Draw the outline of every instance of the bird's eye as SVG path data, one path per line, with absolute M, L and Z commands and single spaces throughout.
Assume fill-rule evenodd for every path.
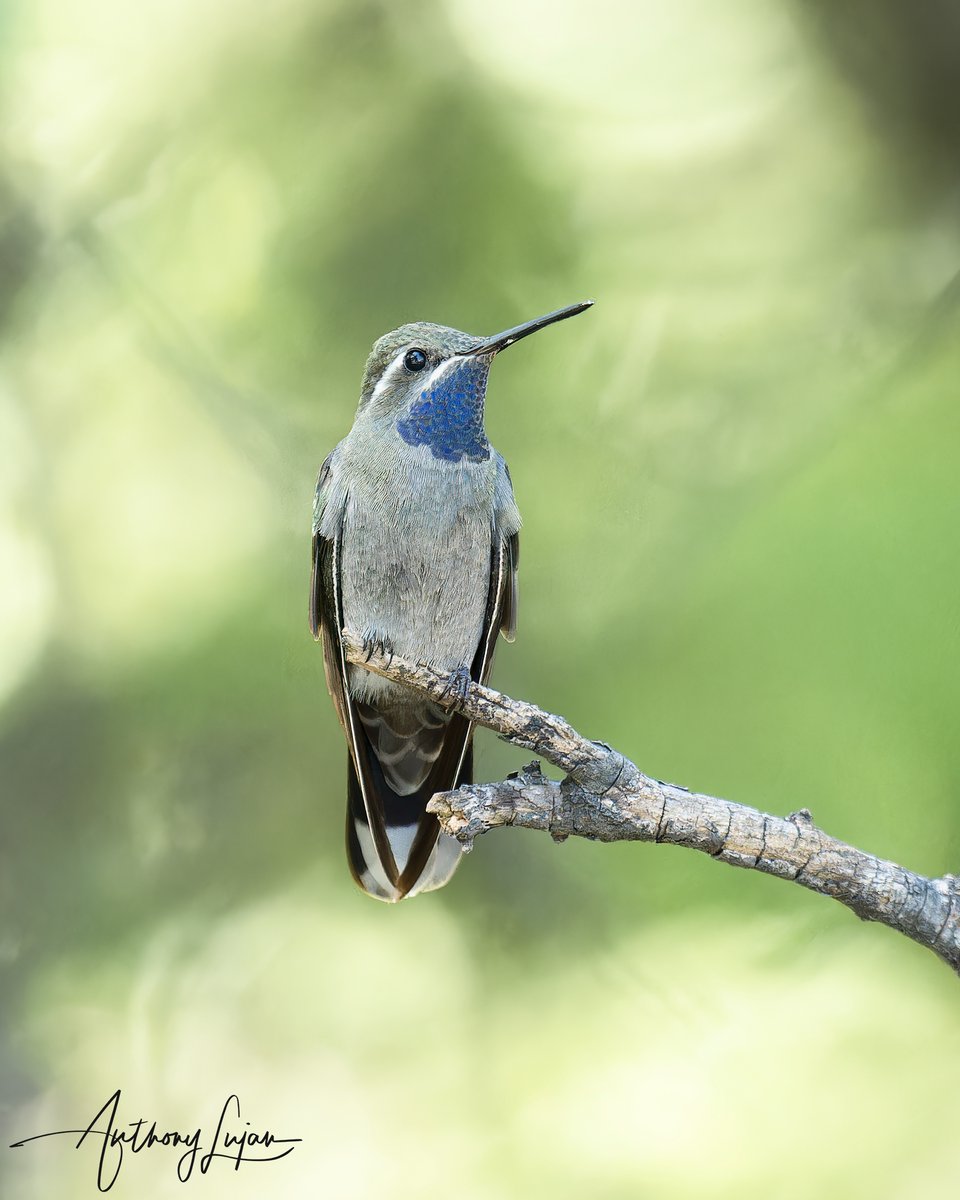
M 419 372 L 427 365 L 427 357 L 423 350 L 415 348 L 407 352 L 404 359 L 404 364 L 407 369 L 412 372 Z

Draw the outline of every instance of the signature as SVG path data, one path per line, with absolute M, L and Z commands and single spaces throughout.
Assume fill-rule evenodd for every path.
M 13 1143 L 10 1148 L 20 1148 L 33 1141 L 49 1137 L 80 1135 L 74 1148 L 79 1149 L 88 1138 L 101 1142 L 97 1170 L 97 1187 L 100 1192 L 110 1191 L 118 1177 L 127 1151 L 134 1155 L 157 1146 L 184 1148 L 176 1163 L 179 1181 L 186 1184 L 198 1164 L 201 1174 L 205 1174 L 215 1158 L 229 1159 L 238 1171 L 242 1163 L 276 1161 L 291 1153 L 301 1138 L 278 1138 L 269 1131 L 257 1132 L 249 1129 L 240 1133 L 225 1128 L 228 1119 L 241 1120 L 240 1098 L 234 1094 L 228 1096 L 221 1110 L 209 1149 L 204 1149 L 202 1131 L 199 1127 L 189 1133 L 168 1130 L 161 1132 L 155 1120 L 148 1125 L 146 1117 L 118 1128 L 118 1111 L 122 1092 L 118 1088 L 107 1100 L 84 1129 L 71 1129 L 38 1134 Z M 106 1128 L 96 1127 L 101 1118 L 106 1118 Z

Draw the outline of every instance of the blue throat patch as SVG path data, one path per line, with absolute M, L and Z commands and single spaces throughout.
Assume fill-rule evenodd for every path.
M 471 461 L 480 462 L 490 457 L 490 448 L 483 427 L 483 408 L 489 365 L 487 361 L 467 356 L 447 370 L 436 386 L 421 392 L 420 399 L 411 406 L 408 414 L 397 422 L 397 430 L 405 442 L 413 446 L 428 445 L 434 457 L 452 462 L 459 462 L 465 457 Z

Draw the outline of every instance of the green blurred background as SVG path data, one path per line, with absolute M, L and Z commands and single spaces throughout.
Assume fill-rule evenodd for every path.
M 211 1127 L 227 1093 L 238 1092 L 251 1125 L 305 1140 L 284 1162 L 191 1181 L 204 1195 L 357 1198 L 907 1197 L 956 1194 L 960 991 L 931 954 L 802 890 L 665 846 L 597 846 L 511 832 L 486 837 L 446 890 L 391 909 L 363 898 L 349 881 L 342 850 L 345 750 L 305 621 L 310 510 L 317 465 L 351 424 L 365 354 L 376 335 L 415 318 L 487 333 L 589 295 L 595 310 L 506 354 L 492 372 L 487 428 L 511 466 L 524 519 L 519 640 L 500 650 L 494 681 L 626 751 L 649 773 L 781 813 L 806 804 L 829 832 L 930 875 L 960 867 L 960 559 L 960 338 L 960 17 L 950 0 L 645 2 L 494 0 L 142 0 L 8 0 L 0 10 L 0 921 L 2 1141 L 85 1123 L 119 1086 L 123 1119 Z M 93 1196 L 95 1153 L 60 1139 L 1 1152 L 4 1197 Z M 183 1196 L 168 1150 L 127 1161 L 114 1195 Z M 499 778 L 525 758 L 481 732 L 478 775 Z

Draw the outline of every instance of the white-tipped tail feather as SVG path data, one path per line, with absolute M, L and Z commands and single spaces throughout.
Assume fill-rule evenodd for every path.
M 354 835 L 356 840 L 354 852 L 359 851 L 353 862 L 357 881 L 368 894 L 389 904 L 441 887 L 450 879 L 460 860 L 462 853 L 460 845 L 454 837 L 441 833 L 416 883 L 409 891 L 401 892 L 387 877 L 378 854 L 369 828 L 364 818 L 353 818 Z M 401 875 L 406 865 L 416 832 L 417 825 L 395 827 L 387 832 L 396 863 Z

